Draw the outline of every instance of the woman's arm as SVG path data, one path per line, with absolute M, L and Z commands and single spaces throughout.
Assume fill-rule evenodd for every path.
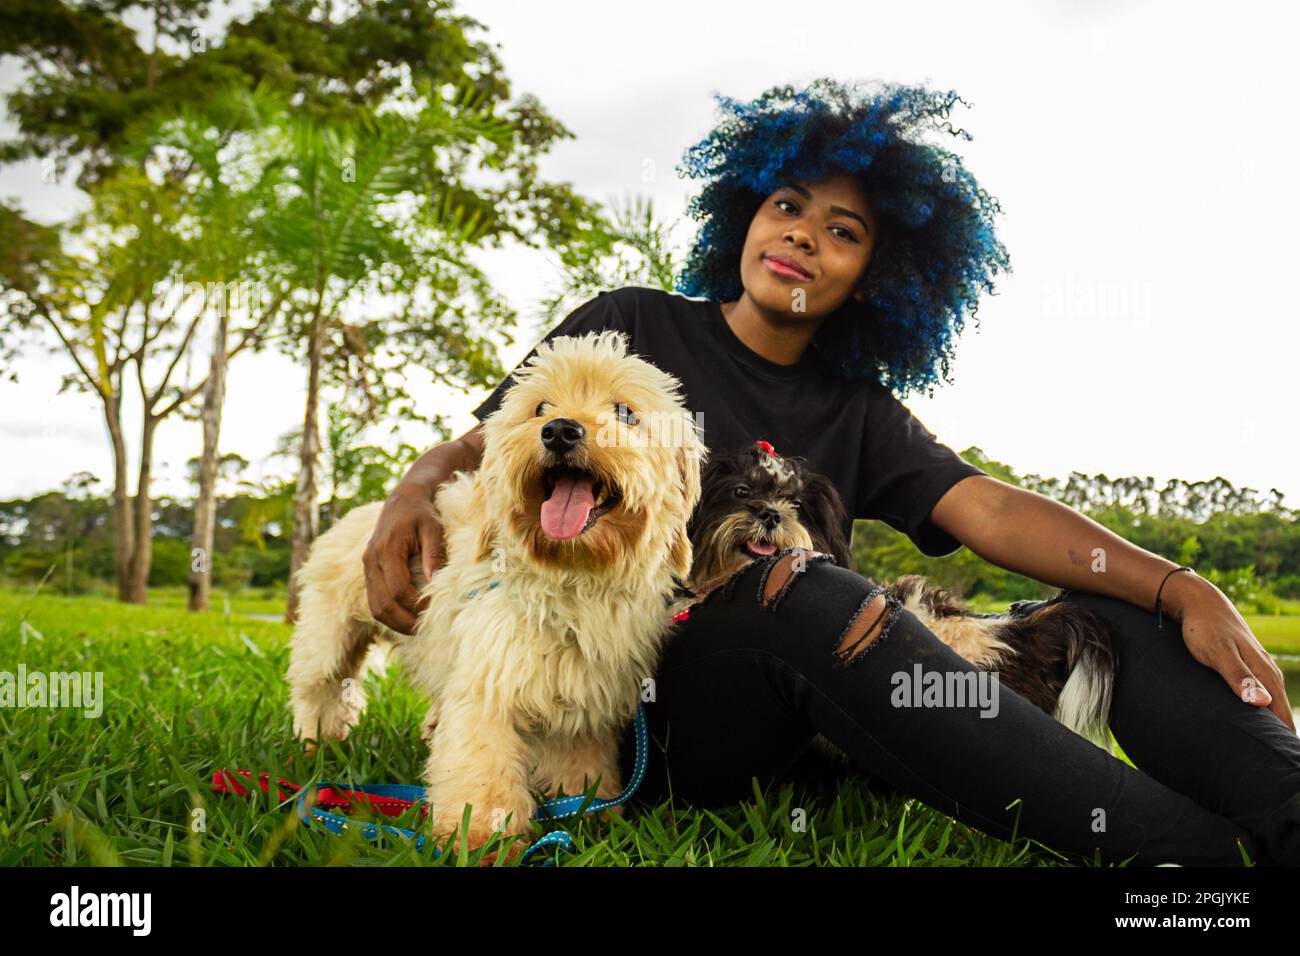
M 479 467 L 484 449 L 482 427 L 481 422 L 460 438 L 435 446 L 419 458 L 387 498 L 363 558 L 369 608 L 375 618 L 395 631 L 411 634 L 421 608 L 419 592 L 413 583 L 410 562 L 413 555 L 420 553 L 425 579 L 429 578 L 444 564 L 443 532 L 430 507 L 439 486 L 456 471 L 474 471 Z
M 933 508 L 930 519 L 986 561 L 1049 584 L 1114 597 L 1154 611 L 1156 593 L 1164 576 L 1179 565 L 1137 546 L 1067 506 L 1039 494 L 983 475 L 960 480 Z M 1296 730 L 1280 669 L 1252 634 L 1233 604 L 1216 586 L 1192 573 L 1171 574 L 1160 593 L 1162 614 L 1180 622 L 1185 643 L 1198 661 L 1218 672 L 1238 696 L 1260 706 L 1269 706 L 1290 729 Z

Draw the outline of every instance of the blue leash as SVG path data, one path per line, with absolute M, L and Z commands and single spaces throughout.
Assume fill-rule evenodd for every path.
M 589 798 L 584 795 L 566 796 L 549 800 L 539 805 L 533 816 L 535 820 L 555 820 L 602 811 L 623 803 L 630 799 L 643 780 L 648 760 L 648 732 L 644 706 L 639 701 L 635 719 L 636 749 L 635 765 L 630 780 L 621 793 L 612 798 L 594 800 L 583 810 Z M 420 804 L 424 802 L 425 788 L 416 785 L 394 784 L 350 785 L 320 782 L 312 788 L 333 787 Z M 309 787 L 302 787 L 297 796 L 297 814 L 304 823 L 318 822 L 336 836 L 353 826 L 348 817 L 304 805 Z M 364 839 L 383 845 L 383 833 L 414 839 L 417 852 L 424 850 L 424 837 L 409 829 L 366 823 L 357 828 Z M 521 862 L 543 846 L 558 845 L 565 851 L 574 849 L 570 833 L 562 830 L 547 832 L 521 855 Z M 542 865 L 553 865 L 554 861 L 548 860 Z M 441 855 L 436 848 L 433 855 Z

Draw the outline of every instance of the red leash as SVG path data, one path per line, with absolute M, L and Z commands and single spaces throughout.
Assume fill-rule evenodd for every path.
M 415 805 L 415 801 L 331 786 L 318 787 L 316 805 L 320 807 L 342 807 L 351 808 L 366 804 L 385 816 L 397 817 Z M 242 797 L 250 796 L 251 792 L 244 784 L 252 785 L 253 781 L 252 771 L 243 769 L 231 770 L 222 769 L 213 772 L 212 791 L 219 794 L 231 794 Z M 302 788 L 282 778 L 277 778 L 277 800 L 286 801 L 294 798 Z M 264 771 L 256 782 L 263 792 L 269 794 L 270 774 Z M 427 816 L 427 805 L 421 804 L 421 818 Z M 242 785 L 236 775 L 244 780 Z

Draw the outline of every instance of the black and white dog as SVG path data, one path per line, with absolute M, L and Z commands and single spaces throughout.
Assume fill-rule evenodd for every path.
M 1000 681 L 1073 730 L 1112 751 L 1107 724 L 1116 669 L 1109 623 L 1089 610 L 1060 601 L 1063 591 L 1045 601 L 1017 601 L 1004 613 L 977 614 L 952 593 L 933 585 L 920 575 L 904 575 L 892 583 L 881 582 L 900 607 L 907 609 L 950 648 L 979 669 L 998 672 Z M 763 441 L 712 456 L 702 475 L 702 495 L 688 528 L 694 555 L 689 587 L 698 594 L 706 593 L 751 562 L 790 548 L 804 548 L 831 555 L 837 565 L 857 571 L 843 528 L 848 514 L 837 490 L 828 478 L 814 472 L 805 458 L 779 456 L 768 442 Z

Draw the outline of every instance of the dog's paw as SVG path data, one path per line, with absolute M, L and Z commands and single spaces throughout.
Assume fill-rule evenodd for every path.
M 491 846 L 490 850 L 481 854 L 477 866 L 494 866 L 500 858 L 504 866 L 515 862 L 530 844 L 531 828 L 523 831 L 509 826 L 504 832 L 485 828 L 472 828 L 465 834 L 466 851 L 471 854 Z M 461 838 L 458 830 L 448 844 L 448 838 L 453 831 L 445 826 L 440 829 L 435 826 L 435 832 L 440 832 L 439 845 L 449 845 L 451 854 L 458 853 L 461 846 Z
M 479 859 L 478 866 L 482 867 L 495 866 L 501 861 L 500 865 L 510 865 L 515 864 L 526 850 L 529 844 L 529 839 L 522 837 L 514 839 L 505 846 L 483 854 Z
M 344 726 L 332 732 L 323 727 L 319 739 L 310 732 L 304 732 L 297 737 L 302 744 L 304 752 L 308 755 L 314 755 L 320 747 L 322 741 L 333 740 L 339 742 L 345 741 L 349 735 L 350 727 Z
M 349 729 L 358 723 L 365 707 L 365 697 L 354 689 L 341 697 L 336 718 L 336 726 L 345 737 Z
M 518 842 L 525 848 L 536 830 L 530 812 L 522 807 L 517 813 L 509 815 L 499 824 L 495 816 L 480 817 L 476 814 L 472 815 L 465 833 L 465 846 L 469 852 L 480 850 L 498 837 L 503 840 L 519 836 Z M 462 820 L 445 811 L 434 809 L 430 812 L 431 821 L 429 826 L 439 845 L 449 844 L 453 852 L 458 852 L 462 844 Z M 493 850 L 494 859 L 500 847 Z M 512 859 L 515 850 L 506 859 Z

